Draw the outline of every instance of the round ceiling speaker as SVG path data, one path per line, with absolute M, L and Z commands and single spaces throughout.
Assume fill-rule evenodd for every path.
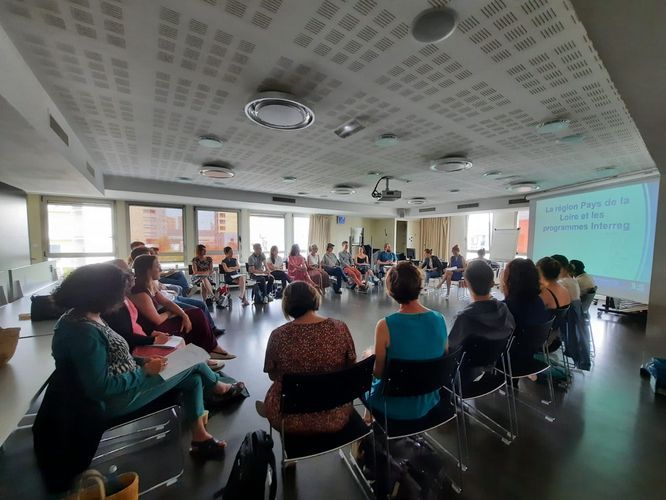
M 466 157 L 451 156 L 437 159 L 431 162 L 430 169 L 433 171 L 451 173 L 470 169 L 474 164 Z
M 375 139 L 375 144 L 382 147 L 395 145 L 399 143 L 399 139 L 397 135 L 390 133 L 386 133 L 378 136 L 376 140 Z
M 228 166 L 211 163 L 207 163 L 202 165 L 201 169 L 199 171 L 200 175 L 210 178 L 217 179 L 226 179 L 234 177 L 235 173 L 232 168 Z
M 355 194 L 356 190 L 352 187 L 347 185 L 338 185 L 333 187 L 333 188 L 330 193 L 341 195 L 348 195 Z
M 427 44 L 430 43 L 437 43 L 447 38 L 454 32 L 457 25 L 457 15 L 454 10 L 446 7 L 436 7 L 423 11 L 417 15 L 412 22 L 411 31 L 413 38 L 419 42 Z
M 245 106 L 245 113 L 248 118 L 259 125 L 269 128 L 279 130 L 298 130 L 306 128 L 313 124 L 315 120 L 314 111 L 304 104 L 297 101 L 296 97 L 289 93 L 273 91 L 262 92 L 253 97 Z
M 426 203 L 426 198 L 422 197 L 413 197 L 415 198 L 408 199 L 407 202 L 408 204 L 413 205 L 422 205 Z
M 535 191 L 540 189 L 540 186 L 536 182 L 528 181 L 523 181 L 519 182 L 514 182 L 508 185 L 506 189 L 512 191 L 520 193 L 527 193 Z
M 561 132 L 568 129 L 570 125 L 570 120 L 562 119 L 559 119 L 540 123 L 536 126 L 536 130 L 538 133 L 545 134 L 551 133 L 553 134 Z
M 219 148 L 223 146 L 223 141 L 216 136 L 212 135 L 203 135 L 198 137 L 198 144 L 204 147 L 211 148 Z

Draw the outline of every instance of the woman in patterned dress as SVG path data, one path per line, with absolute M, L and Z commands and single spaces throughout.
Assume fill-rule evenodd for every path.
M 214 272 L 214 265 L 211 257 L 206 255 L 206 247 L 202 244 L 196 245 L 196 256 L 191 260 L 193 273 L 192 282 L 193 285 L 197 284 L 201 286 L 201 294 L 203 299 L 209 307 L 212 306 L 214 293 L 213 290 L 212 276 Z
M 303 434 L 333 432 L 339 431 L 348 423 L 350 415 L 354 410 L 351 403 L 331 410 L 314 413 L 289 415 L 284 418 L 280 413 L 281 380 L 284 373 L 323 373 L 336 371 L 354 364 L 356 360 L 355 346 L 347 325 L 342 321 L 323 317 L 317 314 L 320 302 L 320 295 L 312 285 L 304 281 L 295 281 L 287 286 L 283 294 L 282 305 L 285 316 L 294 319 L 271 332 L 268 342 L 265 359 L 264 370 L 273 382 L 267 393 L 264 403 L 258 405 L 258 410 L 267 417 L 273 427 L 281 431 L 283 418 L 285 432 Z

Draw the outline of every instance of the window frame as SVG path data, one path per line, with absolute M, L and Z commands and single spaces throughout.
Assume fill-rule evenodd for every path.
M 188 248 L 186 236 L 187 212 L 185 205 L 157 203 L 151 203 L 140 201 L 126 201 L 126 211 L 125 215 L 127 224 L 127 235 L 128 243 L 131 243 L 132 239 L 131 230 L 131 218 L 130 214 L 132 206 L 137 206 L 149 208 L 163 208 L 180 209 L 182 216 L 182 232 L 183 250 L 182 254 L 183 260 L 183 265 L 187 266 L 189 262 L 188 255 Z M 176 257 L 181 254 L 177 252 L 166 252 L 160 249 L 159 254 L 160 257 Z M 162 267 L 170 267 L 171 263 L 176 265 L 179 263 L 164 262 Z
M 248 237 L 250 237 L 251 231 L 251 221 L 252 217 L 266 217 L 271 218 L 282 219 L 283 223 L 283 240 L 285 247 L 288 241 L 287 232 L 287 212 L 250 212 L 248 215 L 248 228 L 249 232 Z M 250 241 L 248 245 L 248 250 L 251 255 L 252 251 L 252 246 L 255 242 Z M 263 249 L 263 253 L 268 257 L 270 253 L 270 246 L 269 248 Z M 282 252 L 286 255 L 288 249 L 284 248 Z M 292 222 L 292 227 L 293 225 L 293 220 Z M 292 233 L 293 231 L 293 226 L 292 228 Z
M 470 260 L 476 257 L 477 253 L 480 248 L 475 248 L 473 249 L 469 247 L 470 230 L 469 229 L 469 217 L 475 215 L 488 215 L 488 241 L 486 251 L 486 258 L 491 258 L 491 252 L 493 232 L 494 215 L 492 211 L 481 211 L 466 215 L 465 221 L 465 245 L 466 249 L 465 254 L 465 259 Z M 469 254 L 473 254 L 473 257 L 469 257 Z
M 194 235 L 197 246 L 200 242 L 199 237 L 199 230 L 198 223 L 199 219 L 198 214 L 199 211 L 225 212 L 230 213 L 235 213 L 237 216 L 237 228 L 238 250 L 240 253 L 242 239 L 241 232 L 241 210 L 237 209 L 229 209 L 220 207 L 198 206 L 193 206 L 194 220 Z M 213 255 L 220 256 L 225 254 L 222 250 L 210 250 L 206 249 L 206 253 L 211 256 Z
M 303 213 L 298 213 L 297 215 L 295 212 L 292 216 L 292 239 L 291 237 L 292 244 L 296 243 L 295 232 L 295 224 L 293 223 L 293 219 L 300 218 L 307 218 L 309 223 L 310 217 L 311 219 L 311 214 Z M 306 258 L 308 253 L 309 242 L 308 242 L 305 247 L 300 249 L 301 255 Z M 290 249 L 285 249 L 285 257 L 288 256 Z M 308 240 L 310 239 L 309 230 L 308 228 Z
M 117 255 L 118 245 L 116 204 L 114 200 L 101 200 L 85 198 L 75 198 L 52 196 L 42 196 L 41 201 L 42 237 L 42 246 L 44 258 L 49 259 L 72 258 L 101 257 L 107 257 L 111 260 Z M 111 228 L 112 248 L 111 252 L 50 252 L 49 225 L 48 204 L 59 205 L 77 205 L 86 206 L 109 207 L 111 210 Z

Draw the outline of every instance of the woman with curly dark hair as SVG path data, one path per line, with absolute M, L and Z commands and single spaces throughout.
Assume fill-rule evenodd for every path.
M 543 324 L 550 320 L 551 316 L 540 296 L 541 290 L 539 272 L 531 259 L 517 258 L 508 263 L 504 269 L 501 280 L 501 287 L 505 297 L 504 301 L 515 319 L 516 330 L 520 330 L 526 327 Z
M 129 276 L 116 266 L 109 264 L 94 264 L 81 267 L 72 272 L 52 295 L 55 303 L 68 310 L 56 324 L 51 351 L 55 360 L 56 370 L 67 370 L 74 375 L 85 393 L 81 395 L 98 403 L 105 419 L 114 419 L 134 412 L 175 387 L 184 393 L 185 418 L 192 430 L 191 453 L 202 458 L 211 458 L 219 456 L 226 446 L 225 442 L 217 440 L 205 429 L 203 397 L 203 390 L 209 391 L 213 399 L 222 400 L 233 397 L 244 388 L 243 383 L 227 384 L 219 381 L 218 377 L 203 362 L 166 380 L 158 375 L 167 365 L 167 358 L 156 356 L 138 360 L 131 356 L 127 342 L 107 325 L 100 315 L 109 312 L 122 305 Z

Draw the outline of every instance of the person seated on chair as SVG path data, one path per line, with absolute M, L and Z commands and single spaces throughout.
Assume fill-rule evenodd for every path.
M 514 317 L 516 333 L 524 329 L 547 323 L 552 317 L 540 296 L 541 290 L 539 271 L 530 259 L 516 258 L 508 263 L 504 269 L 501 282 L 501 288 L 505 297 L 504 302 Z
M 424 253 L 424 259 L 420 267 L 425 270 L 426 280 L 430 279 L 439 278 L 442 276 L 442 264 L 440 260 L 437 256 L 433 255 L 432 249 L 425 248 Z
M 405 260 L 390 268 L 386 275 L 387 294 L 399 304 L 399 310 L 380 320 L 376 326 L 374 352 L 376 357 L 372 387 L 366 397 L 367 404 L 376 412 L 383 414 L 392 419 L 412 420 L 423 417 L 440 403 L 439 391 L 416 397 L 392 397 L 384 398 L 382 394 L 382 376 L 387 363 L 390 359 L 413 360 L 428 360 L 444 355 L 447 345 L 447 328 L 443 314 L 425 307 L 418 301 L 423 282 L 422 270 Z
M 383 251 L 378 254 L 376 263 L 377 265 L 377 271 L 380 277 L 384 275 L 387 267 L 395 265 L 397 261 L 397 257 L 395 253 L 391 251 L 391 246 L 388 242 L 384 244 Z
M 215 335 L 220 336 L 222 335 L 227 331 L 223 328 L 218 328 L 215 323 L 206 304 L 202 301 L 193 297 L 177 296 L 173 298 L 173 302 L 174 302 L 183 309 L 197 308 L 201 310 L 209 325 Z M 128 260 L 129 266 L 133 266 L 133 262 L 139 255 L 153 255 L 157 256 L 153 250 L 147 247 L 137 247 L 132 252 Z M 155 281 L 156 290 L 163 291 L 165 285 L 159 281 Z
M 335 245 L 329 242 L 327 245 L 326 252 L 322 258 L 321 263 L 324 270 L 328 275 L 337 278 L 337 280 L 333 281 L 333 291 L 337 294 L 342 294 L 341 287 L 344 282 L 347 282 L 347 278 L 342 269 L 340 261 L 333 251 Z
M 200 243 L 196 247 L 196 256 L 191 260 L 192 270 L 192 284 L 201 286 L 201 294 L 203 299 L 207 306 L 212 307 L 214 295 L 213 287 L 214 283 L 213 279 L 214 267 L 213 261 L 211 257 L 206 255 L 206 246 Z
M 248 306 L 249 302 L 246 297 L 246 280 L 244 275 L 240 271 L 240 265 L 237 259 L 233 257 L 233 250 L 229 245 L 223 248 L 224 258 L 221 263 L 222 268 L 224 275 L 224 282 L 228 285 L 234 284 L 239 286 L 240 295 L 239 298 L 241 300 L 242 306 Z
M 259 288 L 264 303 L 267 303 L 273 300 L 272 292 L 275 278 L 270 274 L 266 266 L 266 258 L 263 252 L 261 244 L 255 243 L 253 246 L 253 252 L 248 259 L 248 264 L 250 277 L 255 280 Z
M 146 244 L 145 242 L 136 240 L 137 241 L 132 241 L 130 244 L 130 251 L 131 251 L 138 247 L 146 246 Z
M 460 282 L 463 278 L 463 274 L 466 267 L 466 263 L 465 258 L 461 255 L 459 246 L 457 244 L 452 247 L 452 255 L 449 262 L 449 267 L 445 272 L 442 280 L 436 288 L 441 288 L 442 284 L 446 283 L 447 290 L 446 294 L 447 299 L 450 294 L 451 282 L 454 281 Z
M 481 338 L 489 340 L 507 339 L 513 333 L 515 326 L 515 321 L 506 304 L 495 299 L 491 294 L 491 290 L 494 285 L 494 271 L 482 260 L 472 260 L 466 267 L 465 276 L 470 292 L 472 302 L 459 312 L 455 320 L 449 336 L 449 343 L 451 350 L 464 345 L 469 340 L 475 338 Z M 468 373 L 461 374 L 464 380 L 471 381 L 482 375 L 484 371 L 483 367 L 477 367 Z
M 127 341 L 131 353 L 136 357 L 148 357 L 156 355 L 162 356 L 167 355 L 177 348 L 157 347 L 152 346 L 164 344 L 171 338 L 170 334 L 154 330 L 148 336 L 138 322 L 138 310 L 129 298 L 131 291 L 135 284 L 135 278 L 126 262 L 120 259 L 108 262 L 117 267 L 122 271 L 128 274 L 129 278 L 127 283 L 126 294 L 122 304 L 114 310 L 103 313 L 102 317 L 112 329 Z M 220 360 L 208 360 L 208 366 L 215 371 L 224 368 L 224 362 Z M 181 342 L 181 346 L 186 345 Z
M 544 257 L 537 261 L 536 266 L 540 273 L 541 289 L 540 296 L 549 311 L 553 312 L 569 307 L 571 300 L 569 292 L 563 285 L 558 282 L 561 272 L 561 266 L 558 261 L 550 257 Z
M 558 283 L 565 287 L 569 293 L 571 302 L 575 301 L 580 299 L 581 292 L 580 287 L 577 281 L 573 276 L 573 268 L 566 257 L 564 255 L 556 254 L 550 257 L 559 262 L 561 267 Z
M 476 260 L 484 262 L 488 265 L 492 267 L 492 263 L 490 259 L 485 258 L 486 252 L 485 248 L 482 248 L 477 251 L 477 258 L 472 260 Z
M 592 276 L 585 272 L 585 266 L 583 262 L 579 260 L 571 260 L 570 263 L 573 269 L 573 275 L 575 278 L 579 285 L 581 295 L 591 293 L 596 290 L 596 284 Z
M 270 249 L 270 255 L 266 262 L 266 267 L 275 280 L 281 281 L 282 291 L 286 288 L 287 283 L 291 281 L 290 277 L 284 269 L 283 259 L 279 256 L 278 247 L 274 244 Z
M 330 276 L 322 269 L 320 256 L 318 254 L 318 246 L 315 244 L 310 244 L 309 251 L 307 258 L 308 273 L 314 283 L 316 283 L 320 290 L 325 291 L 330 285 Z
M 184 297 L 189 296 L 191 289 L 189 282 L 183 271 L 176 269 L 166 269 L 162 271 L 159 281 L 166 285 L 179 286 L 182 291 L 178 294 Z M 159 257 L 159 247 L 151 247 L 153 254 Z
M 293 281 L 304 281 L 309 283 L 317 289 L 322 294 L 324 293 L 319 284 L 314 282 L 310 276 L 305 258 L 300 253 L 300 248 L 298 244 L 293 244 L 289 253 L 287 270 L 289 278 Z
M 354 343 L 347 325 L 342 321 L 321 316 L 317 312 L 320 305 L 320 295 L 312 285 L 304 281 L 295 281 L 287 286 L 283 294 L 282 307 L 285 317 L 292 320 L 272 331 L 267 344 L 265 357 L 264 370 L 273 382 L 266 395 L 263 406 L 260 402 L 257 406 L 259 413 L 267 417 L 272 427 L 281 431 L 283 417 L 280 415 L 281 381 L 284 374 L 309 374 L 333 372 L 352 365 L 356 362 L 356 353 Z M 344 428 L 354 410 L 351 403 L 331 410 L 316 413 L 289 415 L 284 418 L 284 429 L 286 433 L 305 434 L 336 432 Z
M 349 251 L 349 245 L 347 241 L 342 241 L 342 250 L 338 254 L 339 261 L 346 276 L 353 281 L 353 285 L 359 287 L 359 290 L 364 290 L 366 287 L 361 272 L 355 267 L 352 255 Z
M 373 282 L 376 287 L 379 282 L 371 268 L 368 257 L 363 246 L 359 246 L 357 255 L 355 259 L 355 266 L 359 271 L 366 279 L 366 283 Z
M 167 358 L 160 357 L 138 360 L 131 356 L 127 342 L 103 321 L 100 315 L 110 311 L 122 304 L 129 276 L 114 265 L 108 264 L 93 264 L 80 267 L 68 275 L 52 296 L 55 303 L 68 310 L 59 320 L 55 327 L 52 345 L 52 352 L 55 359 L 56 371 L 65 367 L 72 368 L 87 397 L 99 403 L 105 419 L 112 419 L 133 413 L 172 389 L 180 389 L 184 394 L 185 421 L 192 429 L 191 454 L 201 458 L 219 457 L 226 446 L 225 442 L 216 440 L 205 428 L 203 396 L 204 390 L 213 394 L 221 400 L 233 397 L 245 388 L 242 382 L 232 385 L 220 382 L 218 377 L 203 362 L 164 381 L 158 374 L 167 366 Z M 155 259 L 155 256 L 141 256 L 136 260 Z
M 145 332 L 151 333 L 155 330 L 183 337 L 187 343 L 192 343 L 208 351 L 213 359 L 232 359 L 236 356 L 229 353 L 219 346 L 215 335 L 200 309 L 193 308 L 185 310 L 164 296 L 154 285 L 154 281 L 159 275 L 161 267 L 158 258 L 152 255 L 144 255 L 137 258 L 134 262 L 135 285 L 132 289 L 130 299 L 139 311 L 138 321 Z

